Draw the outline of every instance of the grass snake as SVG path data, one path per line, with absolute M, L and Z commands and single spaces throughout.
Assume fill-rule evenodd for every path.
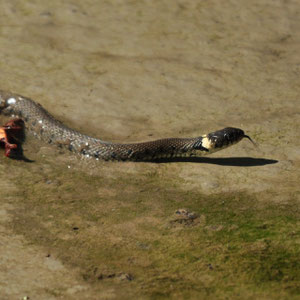
M 29 98 L 16 94 L 0 90 L 0 112 L 5 115 L 21 118 L 25 123 L 26 129 L 40 139 L 48 143 L 57 145 L 68 149 L 73 152 L 98 159 L 111 160 L 127 160 L 136 161 L 155 160 L 163 158 L 186 156 L 200 156 L 212 153 L 228 147 L 238 142 L 244 138 L 247 138 L 252 141 L 250 137 L 244 134 L 243 130 L 236 128 L 229 127 L 204 135 L 194 138 L 170 138 L 138 143 L 129 143 L 125 144 L 108 142 L 88 136 L 68 127 L 56 119 L 38 103 Z

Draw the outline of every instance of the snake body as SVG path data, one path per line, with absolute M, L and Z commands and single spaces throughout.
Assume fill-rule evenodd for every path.
M 88 136 L 66 126 L 61 122 L 56 119 L 45 109 L 41 105 L 29 98 L 16 94 L 0 90 L 0 112 L 5 115 L 21 118 L 25 123 L 26 129 L 40 139 L 48 143 L 57 145 L 68 149 L 73 152 L 98 159 L 111 160 L 131 160 L 135 161 L 154 160 L 162 158 L 188 156 L 209 154 L 228 147 L 240 141 L 245 137 L 250 139 L 241 129 L 228 127 L 211 133 L 194 138 L 170 138 L 162 139 L 146 142 L 122 144 L 103 141 L 99 139 Z

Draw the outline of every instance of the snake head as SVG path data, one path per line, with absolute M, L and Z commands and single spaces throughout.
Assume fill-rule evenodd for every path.
M 245 136 L 244 131 L 238 128 L 227 127 L 227 128 L 213 132 L 207 135 L 207 137 L 214 146 L 214 148 L 223 148 L 229 146 L 238 142 Z
M 244 131 L 242 129 L 236 128 L 228 127 L 208 134 L 204 136 L 203 135 L 202 146 L 205 148 L 210 152 L 215 152 L 224 148 L 228 147 L 237 143 L 243 139 L 244 138 L 248 138 L 255 146 L 255 144 L 249 136 L 245 135 Z

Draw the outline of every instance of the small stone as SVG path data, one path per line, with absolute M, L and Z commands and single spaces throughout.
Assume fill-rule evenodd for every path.
M 193 212 L 189 212 L 188 210 L 184 209 L 178 209 L 175 211 L 176 217 L 176 218 L 171 221 L 172 224 L 176 223 L 184 225 L 194 225 L 197 223 L 199 223 L 198 214 L 197 214 Z
M 10 98 L 8 99 L 7 100 L 7 104 L 12 105 L 10 104 L 15 104 L 16 103 L 16 99 L 14 98 Z
M 119 276 L 119 279 L 123 281 L 124 280 L 132 281 L 133 280 L 133 276 L 130 274 L 125 273 L 121 273 Z

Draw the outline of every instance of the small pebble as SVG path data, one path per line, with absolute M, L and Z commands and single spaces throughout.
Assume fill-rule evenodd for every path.
M 14 98 L 11 98 L 7 99 L 7 104 L 11 105 L 9 104 L 15 104 L 16 103 L 16 99 Z

